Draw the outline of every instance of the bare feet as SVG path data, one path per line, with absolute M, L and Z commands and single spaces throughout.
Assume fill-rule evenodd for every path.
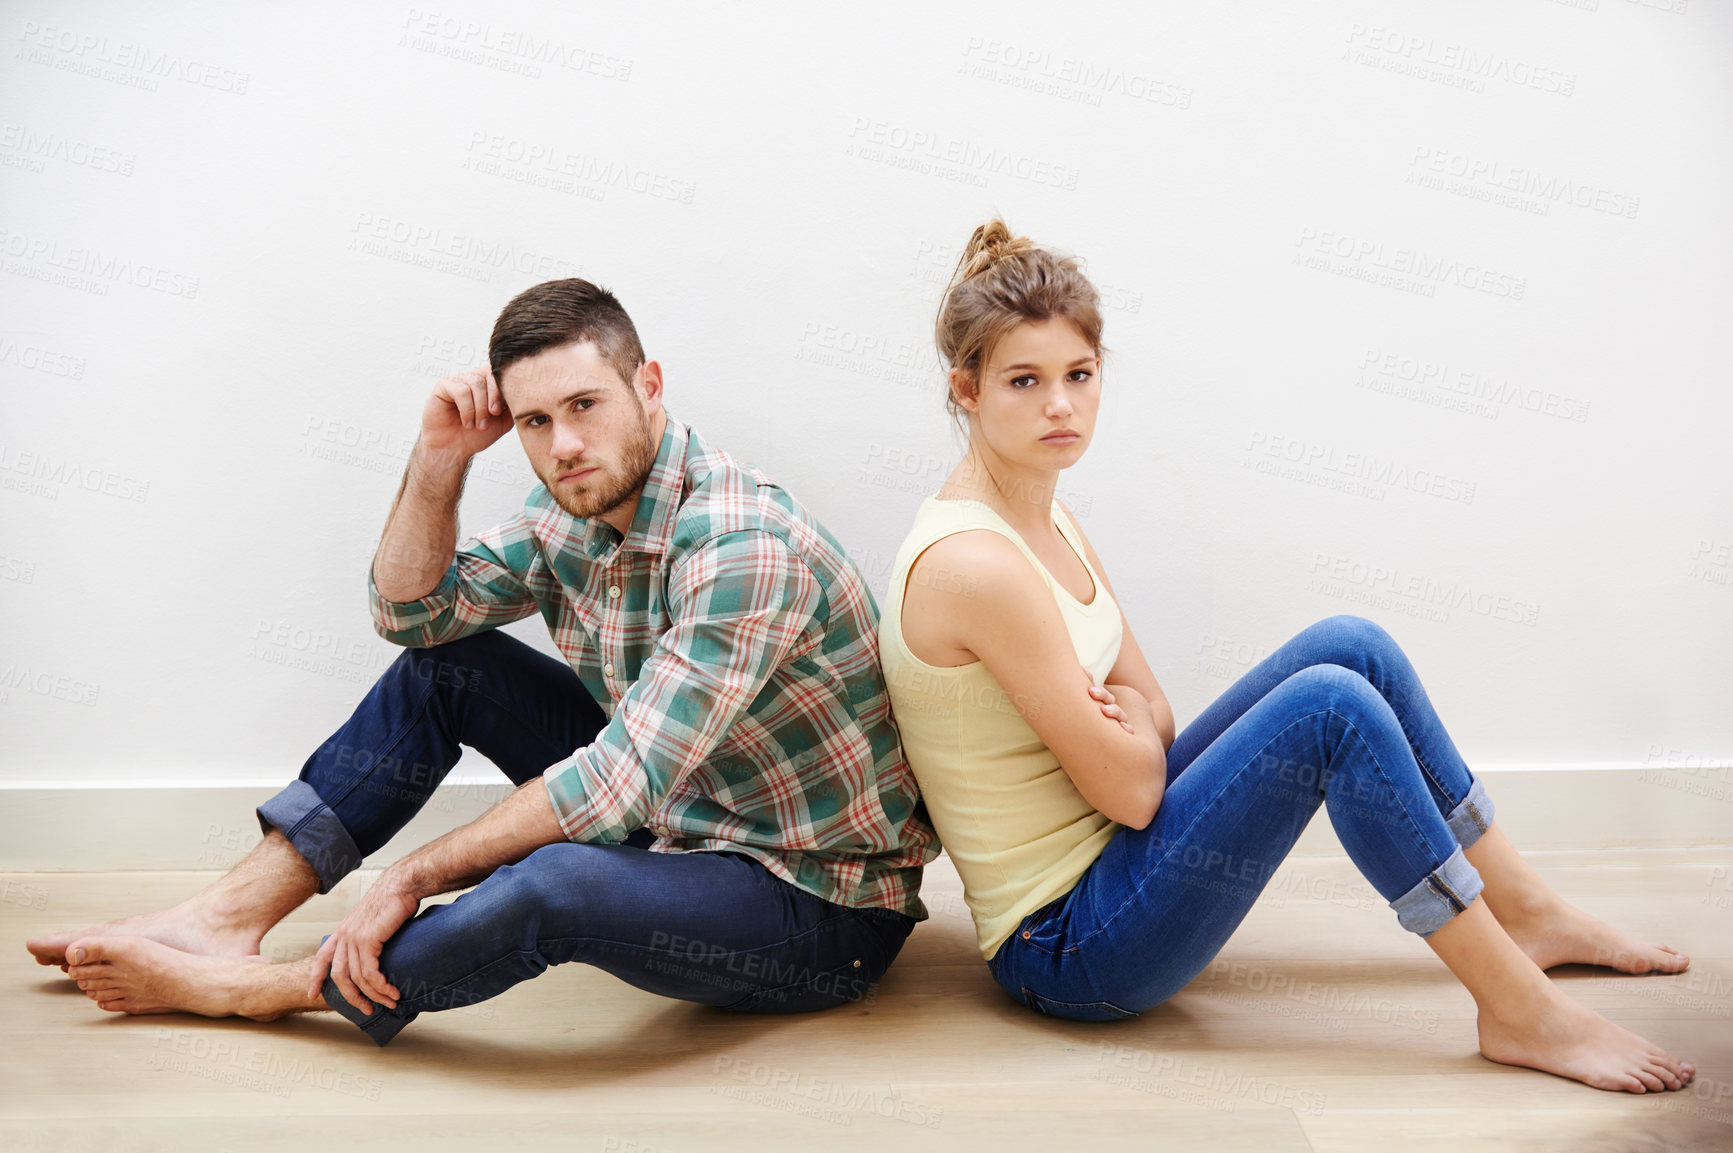
M 185 953 L 213 956 L 242 957 L 259 955 L 263 932 L 223 923 L 200 908 L 197 897 L 170 908 L 125 918 L 99 926 L 27 939 L 26 946 L 40 965 L 56 965 L 68 972 L 67 947 L 81 938 L 128 936 L 151 940 Z
M 1500 911 L 1499 922 L 1521 949 L 1543 970 L 1561 964 L 1576 963 L 1609 967 L 1632 975 L 1653 972 L 1674 973 L 1686 970 L 1691 958 L 1662 944 L 1641 942 L 1555 896 L 1538 909 L 1525 912 Z
M 68 946 L 69 974 L 102 1010 L 131 1014 L 150 1014 L 183 1011 L 214 1017 L 237 1015 L 263 1021 L 301 1010 L 326 1008 L 322 999 L 309 1000 L 306 994 L 311 958 L 278 965 L 262 965 L 248 958 L 199 955 L 180 951 L 143 936 L 80 937 Z
M 215 957 L 257 957 L 262 936 L 275 924 L 319 890 L 319 876 L 280 831 L 273 829 L 230 872 L 201 892 L 168 909 L 132 916 L 100 926 L 28 939 L 27 947 L 40 964 L 68 969 L 67 948 L 83 937 L 133 937 L 150 940 L 184 953 Z
M 1483 898 L 1506 933 L 1541 970 L 1568 962 L 1604 966 L 1628 973 L 1677 973 L 1689 967 L 1689 957 L 1664 945 L 1641 942 L 1578 909 L 1558 895 L 1518 851 L 1495 820 L 1465 853 L 1484 880 Z
M 1692 1079 L 1695 1066 L 1676 1057 L 1575 1002 L 1550 986 L 1519 1020 L 1502 1020 L 1482 1006 L 1477 1020 L 1481 1053 L 1491 1061 L 1533 1068 L 1570 1078 L 1599 1089 L 1640 1093 L 1678 1090 Z

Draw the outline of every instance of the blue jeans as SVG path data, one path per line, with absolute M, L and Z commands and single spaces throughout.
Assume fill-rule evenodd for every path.
M 1481 877 L 1463 854 L 1493 822 L 1493 804 L 1448 737 L 1408 659 L 1380 625 L 1345 614 L 1309 626 L 1248 672 L 1179 734 L 1168 753 L 1166 793 L 1153 821 L 1144 829 L 1121 828 L 1070 892 L 1026 917 L 988 963 L 996 980 L 1012 997 L 1041 1012 L 1080 1021 L 1131 1017 L 1170 998 L 1205 968 L 1231 936 L 1319 806 L 1324 806 L 1349 857 L 1396 912 L 1400 926 L 1428 937 L 1469 905 L 1482 891 Z
M 724 852 L 651 853 L 649 831 L 637 830 L 621 845 L 562 843 L 545 846 L 447 904 L 428 906 L 385 943 L 380 971 L 403 995 L 395 1008 L 364 1013 L 348 1003 L 328 978 L 324 1000 L 383 1046 L 421 1012 L 472 1005 L 562 962 L 584 961 L 652 993 L 738 1011 L 797 1013 L 860 999 L 895 958 L 915 921 L 897 910 L 839 906 L 789 884 L 744 855 Z M 405 651 L 376 683 L 349 719 L 305 764 L 299 778 L 257 810 L 262 828 L 280 830 L 314 869 L 324 893 L 411 820 L 468 745 L 483 753 L 519 785 L 593 741 L 607 720 L 569 666 L 495 630 L 443 645 Z

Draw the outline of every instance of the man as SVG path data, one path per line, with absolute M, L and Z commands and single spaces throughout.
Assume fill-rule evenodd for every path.
M 92 929 L 29 941 L 40 963 L 61 965 L 103 1009 L 134 1014 L 169 1009 L 262 1019 L 329 1006 L 383 1045 L 422 1011 L 472 1004 L 566 960 L 590 963 L 650 992 L 742 1011 L 802 1011 L 856 1000 L 886 968 L 919 918 L 919 874 L 938 849 L 892 723 L 875 644 L 877 605 L 838 542 L 775 483 L 708 445 L 664 410 L 661 366 L 645 358 L 633 324 L 612 294 L 578 278 L 537 284 L 506 305 L 489 340 L 490 367 L 441 380 L 423 410 L 422 428 L 369 574 L 374 623 L 405 651 L 290 786 L 258 809 L 264 841 L 228 875 L 181 905 Z M 323 893 L 410 820 L 465 745 L 484 753 L 522 787 L 486 814 L 389 866 L 313 957 L 265 965 L 256 958 L 262 934 L 315 892 Z M 469 460 L 514 426 L 539 479 L 520 515 L 458 547 L 457 506 Z M 570 668 L 493 629 L 539 610 Z M 474 891 L 416 914 L 422 899 L 473 885 Z

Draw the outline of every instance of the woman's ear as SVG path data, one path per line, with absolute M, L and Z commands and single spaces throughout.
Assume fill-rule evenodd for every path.
M 949 374 L 949 386 L 951 395 L 957 404 L 966 411 L 975 412 L 978 404 L 974 376 L 959 368 L 952 368 Z

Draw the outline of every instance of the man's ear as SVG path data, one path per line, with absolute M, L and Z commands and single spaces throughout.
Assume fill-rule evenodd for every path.
M 662 409 L 664 384 L 659 363 L 653 360 L 648 360 L 639 366 L 634 374 L 632 386 L 642 401 L 646 415 L 652 415 Z

